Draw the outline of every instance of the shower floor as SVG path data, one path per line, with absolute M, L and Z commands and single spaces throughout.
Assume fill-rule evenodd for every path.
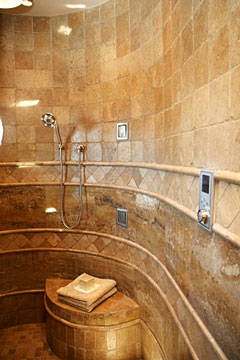
M 52 360 L 58 360 L 59 358 L 51 352 L 46 340 L 46 323 L 40 323 L 38 324 L 30 324 L 11 327 L 6 329 L 0 330 L 0 360 L 17 360 L 21 359 L 28 360 L 38 359 L 45 360 L 51 359 Z

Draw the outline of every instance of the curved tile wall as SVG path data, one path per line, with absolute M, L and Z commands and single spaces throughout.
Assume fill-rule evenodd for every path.
M 107 233 L 127 239 L 134 247 L 142 246 L 142 251 L 149 250 L 152 258 L 143 262 L 144 268 L 138 263 L 137 265 L 155 281 L 154 276 L 160 271 L 154 268 L 154 263 L 156 259 L 166 266 L 185 295 L 226 352 L 232 354 L 233 348 L 238 346 L 238 314 L 238 299 L 235 285 L 238 279 L 234 272 L 239 254 L 239 249 L 234 241 L 230 242 L 225 238 L 216 233 L 210 234 L 197 226 L 196 221 L 196 212 L 165 196 L 159 194 L 163 187 L 157 187 L 158 192 L 153 192 L 153 180 L 159 178 L 158 170 L 163 177 L 163 169 L 159 170 L 149 168 L 144 165 L 142 169 L 136 168 L 131 164 L 124 166 L 100 165 L 85 163 L 85 179 L 89 180 L 95 173 L 94 182 L 85 182 L 83 214 L 83 218 L 81 223 L 82 235 L 77 234 L 73 231 L 69 233 L 63 230 L 58 234 L 58 229 L 61 225 L 59 214 L 47 216 L 44 211 L 47 204 L 56 206 L 59 210 L 59 187 L 56 182 L 42 182 L 41 168 L 46 179 L 49 168 L 48 164 L 37 166 L 37 177 L 30 176 L 35 182 L 27 183 L 23 174 L 23 183 L 17 183 L 12 176 L 12 183 L 2 184 L 2 189 L 7 190 L 6 205 L 2 208 L 4 212 L 1 217 L 5 223 L 0 226 L 6 230 L 1 231 L 0 242 L 2 250 L 7 251 L 12 249 L 44 247 L 48 248 L 83 249 L 91 252 L 104 253 L 117 258 L 121 255 L 126 254 L 126 260 L 131 264 L 141 257 L 127 248 L 116 245 L 116 241 L 109 241 L 106 235 L 102 235 L 99 243 L 99 232 Z M 74 170 L 76 166 L 71 164 L 72 170 L 66 171 L 73 177 L 68 179 L 68 188 L 72 191 L 68 195 L 71 200 L 71 206 L 67 207 L 68 214 L 74 213 L 77 203 L 72 196 L 76 187 Z M 117 226 L 115 222 L 115 212 L 117 207 L 127 208 L 129 213 L 129 225 L 127 229 Z M 13 173 L 34 171 L 34 168 L 19 168 L 9 165 L 8 174 Z M 178 297 L 175 292 L 171 295 L 171 290 L 167 281 L 167 288 L 163 290 L 173 298 L 176 305 Z M 178 176 L 189 176 L 196 179 L 198 171 L 191 169 L 190 176 L 185 168 L 184 173 Z M 219 263 L 213 265 L 209 260 L 209 255 L 213 250 Z M 135 175 L 143 189 L 130 186 Z M 119 176 L 121 185 L 107 182 L 107 180 Z M 225 331 L 232 336 L 223 338 L 218 329 L 224 327 Z M 219 307 L 219 294 L 221 294 L 221 301 L 230 307 Z M 234 322 L 230 313 L 237 314 Z M 191 330 L 197 320 L 193 317 Z M 20 230 L 24 228 L 37 228 L 34 230 Z M 45 231 L 46 227 L 52 227 L 47 234 Z M 9 218 L 9 231 L 5 229 Z M 224 325 L 219 314 L 226 319 Z M 238 182 L 233 174 L 232 182 Z M 146 189 L 146 184 L 150 185 L 150 190 Z M 217 285 L 213 286 L 212 277 Z M 234 330 L 230 331 L 229 322 Z M 109 173 L 116 175 L 107 177 Z M 203 281 L 199 285 L 199 277 Z M 206 310 L 206 302 L 210 308 Z M 20 197 L 16 196 L 20 190 Z M 16 212 L 20 208 L 18 217 Z M 238 236 L 231 236 L 236 240 Z M 178 317 L 174 319 L 178 322 Z
M 84 211 L 80 229 L 104 233 L 110 233 L 138 244 L 149 251 L 163 263 L 230 359 L 238 359 L 240 350 L 239 307 L 239 183 L 239 78 L 239 27 L 240 9 L 238 1 L 220 1 L 176 0 L 110 0 L 99 7 L 66 16 L 36 18 L 21 16 L 0 15 L 1 34 L 0 115 L 3 121 L 5 135 L 0 149 L 1 203 L 1 257 L 10 249 L 60 246 L 65 249 L 80 245 L 78 240 L 57 231 L 61 226 L 59 215 L 45 215 L 46 207 L 53 205 L 59 210 L 59 173 L 57 161 L 58 155 L 53 132 L 43 127 L 39 120 L 43 112 L 52 111 L 57 118 L 66 151 L 66 158 L 71 159 L 66 174 L 66 181 L 73 184 L 67 188 L 65 208 L 70 222 L 74 222 L 77 209 L 76 192 L 76 143 L 86 143 Z M 199 167 L 215 169 L 215 214 L 213 234 L 208 234 L 196 225 L 196 214 Z M 117 203 L 130 209 L 130 224 L 128 230 L 118 228 L 113 220 Z M 129 122 L 129 141 L 116 142 L 116 122 Z M 38 100 L 37 106 L 23 107 L 21 101 Z M 61 26 L 68 26 L 72 30 L 69 36 L 58 31 Z M 202 336 L 194 348 L 201 359 L 201 348 Z M 35 228 L 39 234 L 19 231 L 23 228 Z M 217 355 L 203 354 L 204 358 L 215 359 Z M 170 320 L 168 325 L 175 334 L 175 327 Z M 40 229 L 53 228 L 49 235 Z M 114 253 L 114 245 L 108 251 Z

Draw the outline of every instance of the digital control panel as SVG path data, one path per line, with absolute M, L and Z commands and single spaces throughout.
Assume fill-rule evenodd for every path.
M 214 175 L 213 171 L 205 170 L 201 170 L 200 172 L 199 193 L 199 197 L 198 218 L 198 223 L 203 227 L 209 231 L 211 231 L 212 221 L 212 217 L 213 197 L 214 179 Z

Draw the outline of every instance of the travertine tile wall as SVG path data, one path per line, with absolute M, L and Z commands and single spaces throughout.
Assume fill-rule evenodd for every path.
M 75 159 L 73 142 L 87 142 L 87 159 L 97 161 L 138 161 L 176 164 L 239 171 L 239 106 L 239 34 L 240 2 L 231 0 L 178 0 L 110 0 L 99 7 L 66 16 L 58 16 L 54 18 L 1 15 L 1 69 L 0 80 L 1 92 L 0 111 L 5 127 L 4 144 L 1 148 L 0 161 L 26 160 L 50 160 L 58 157 L 57 147 L 53 143 L 53 129 L 45 129 L 40 122 L 41 113 L 51 110 L 57 118 L 69 158 Z M 129 141 L 116 142 L 116 122 L 128 121 L 130 128 Z M 20 108 L 19 102 L 25 100 L 39 100 L 38 106 Z M 219 151 L 219 146 L 224 149 L 223 153 Z
M 83 142 L 87 144 L 86 159 L 96 161 L 131 161 L 200 167 L 239 172 L 239 150 L 240 114 L 239 97 L 240 69 L 239 65 L 240 0 L 115 0 L 111 0 L 99 7 L 71 15 L 51 18 L 38 18 L 2 15 L 0 19 L 0 112 L 4 125 L 4 141 L 0 149 L 0 161 L 45 161 L 58 159 L 58 150 L 53 130 L 43 127 L 40 121 L 41 113 L 48 111 L 53 112 L 57 118 L 68 159 L 76 160 L 75 143 Z M 147 211 L 152 198 L 139 195 L 135 202 L 135 194 L 127 193 L 125 206 L 130 206 L 133 225 L 128 232 L 112 227 L 112 220 L 116 204 L 122 202 L 122 192 L 113 191 L 109 194 L 97 190 L 86 193 L 88 207 L 80 226 L 100 231 L 116 231 L 117 235 L 130 238 L 146 247 L 163 261 L 230 357 L 235 358 L 239 349 L 239 309 L 238 300 L 239 266 L 239 250 L 220 237 L 208 234 L 167 205 L 157 207 L 158 201 L 153 201 L 155 209 L 152 214 Z M 42 212 L 49 200 L 54 200 L 59 209 L 59 188 L 38 186 L 31 191 L 21 188 L 2 189 L 5 216 L 0 229 L 26 227 L 59 226 L 59 218 L 49 218 Z M 239 235 L 239 185 L 220 182 L 218 188 L 219 209 L 215 221 Z M 89 182 L 123 183 L 132 186 L 139 180 L 140 169 L 132 176 L 125 168 L 116 180 L 115 168 L 104 174 L 103 168 L 96 167 L 92 173 L 87 173 Z M 3 239 L 2 250 L 30 246 L 55 246 L 59 239 L 32 238 L 18 236 L 12 240 Z M 166 194 L 191 209 L 195 210 L 197 182 L 188 185 L 189 177 L 185 177 L 183 184 L 192 188 L 191 199 L 182 197 L 173 190 L 178 188 L 179 176 L 171 174 L 171 184 L 176 184 Z M 38 167 L 27 177 L 25 171 L 18 169 L 13 177 L 11 171 L 2 166 L 1 173 L 7 182 L 30 181 L 38 178 Z M 130 131 L 129 140 L 118 143 L 116 139 L 116 122 L 129 122 Z M 164 194 L 166 181 L 162 189 L 160 183 L 151 181 L 153 173 L 150 169 L 142 188 Z M 53 166 L 51 171 L 45 173 L 45 182 L 56 181 L 60 173 Z M 40 100 L 36 106 L 20 107 L 19 101 Z M 71 247 L 72 241 L 69 237 L 62 247 Z M 19 208 L 15 209 L 13 203 L 19 203 Z M 112 254 L 116 249 L 112 246 L 109 250 Z M 162 176 L 159 171 L 154 180 Z

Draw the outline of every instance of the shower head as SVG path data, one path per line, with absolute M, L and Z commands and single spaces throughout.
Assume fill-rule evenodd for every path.
M 53 114 L 49 113 L 46 113 L 42 115 L 41 119 L 44 125 L 45 126 L 49 127 L 53 127 L 54 129 L 58 140 L 59 148 L 62 148 L 62 144 L 60 135 L 59 130 L 57 125 L 56 120 Z
M 41 119 L 45 126 L 47 126 L 54 127 L 56 124 L 56 120 L 54 116 L 52 116 L 54 115 L 50 113 L 46 113 L 42 115 Z

